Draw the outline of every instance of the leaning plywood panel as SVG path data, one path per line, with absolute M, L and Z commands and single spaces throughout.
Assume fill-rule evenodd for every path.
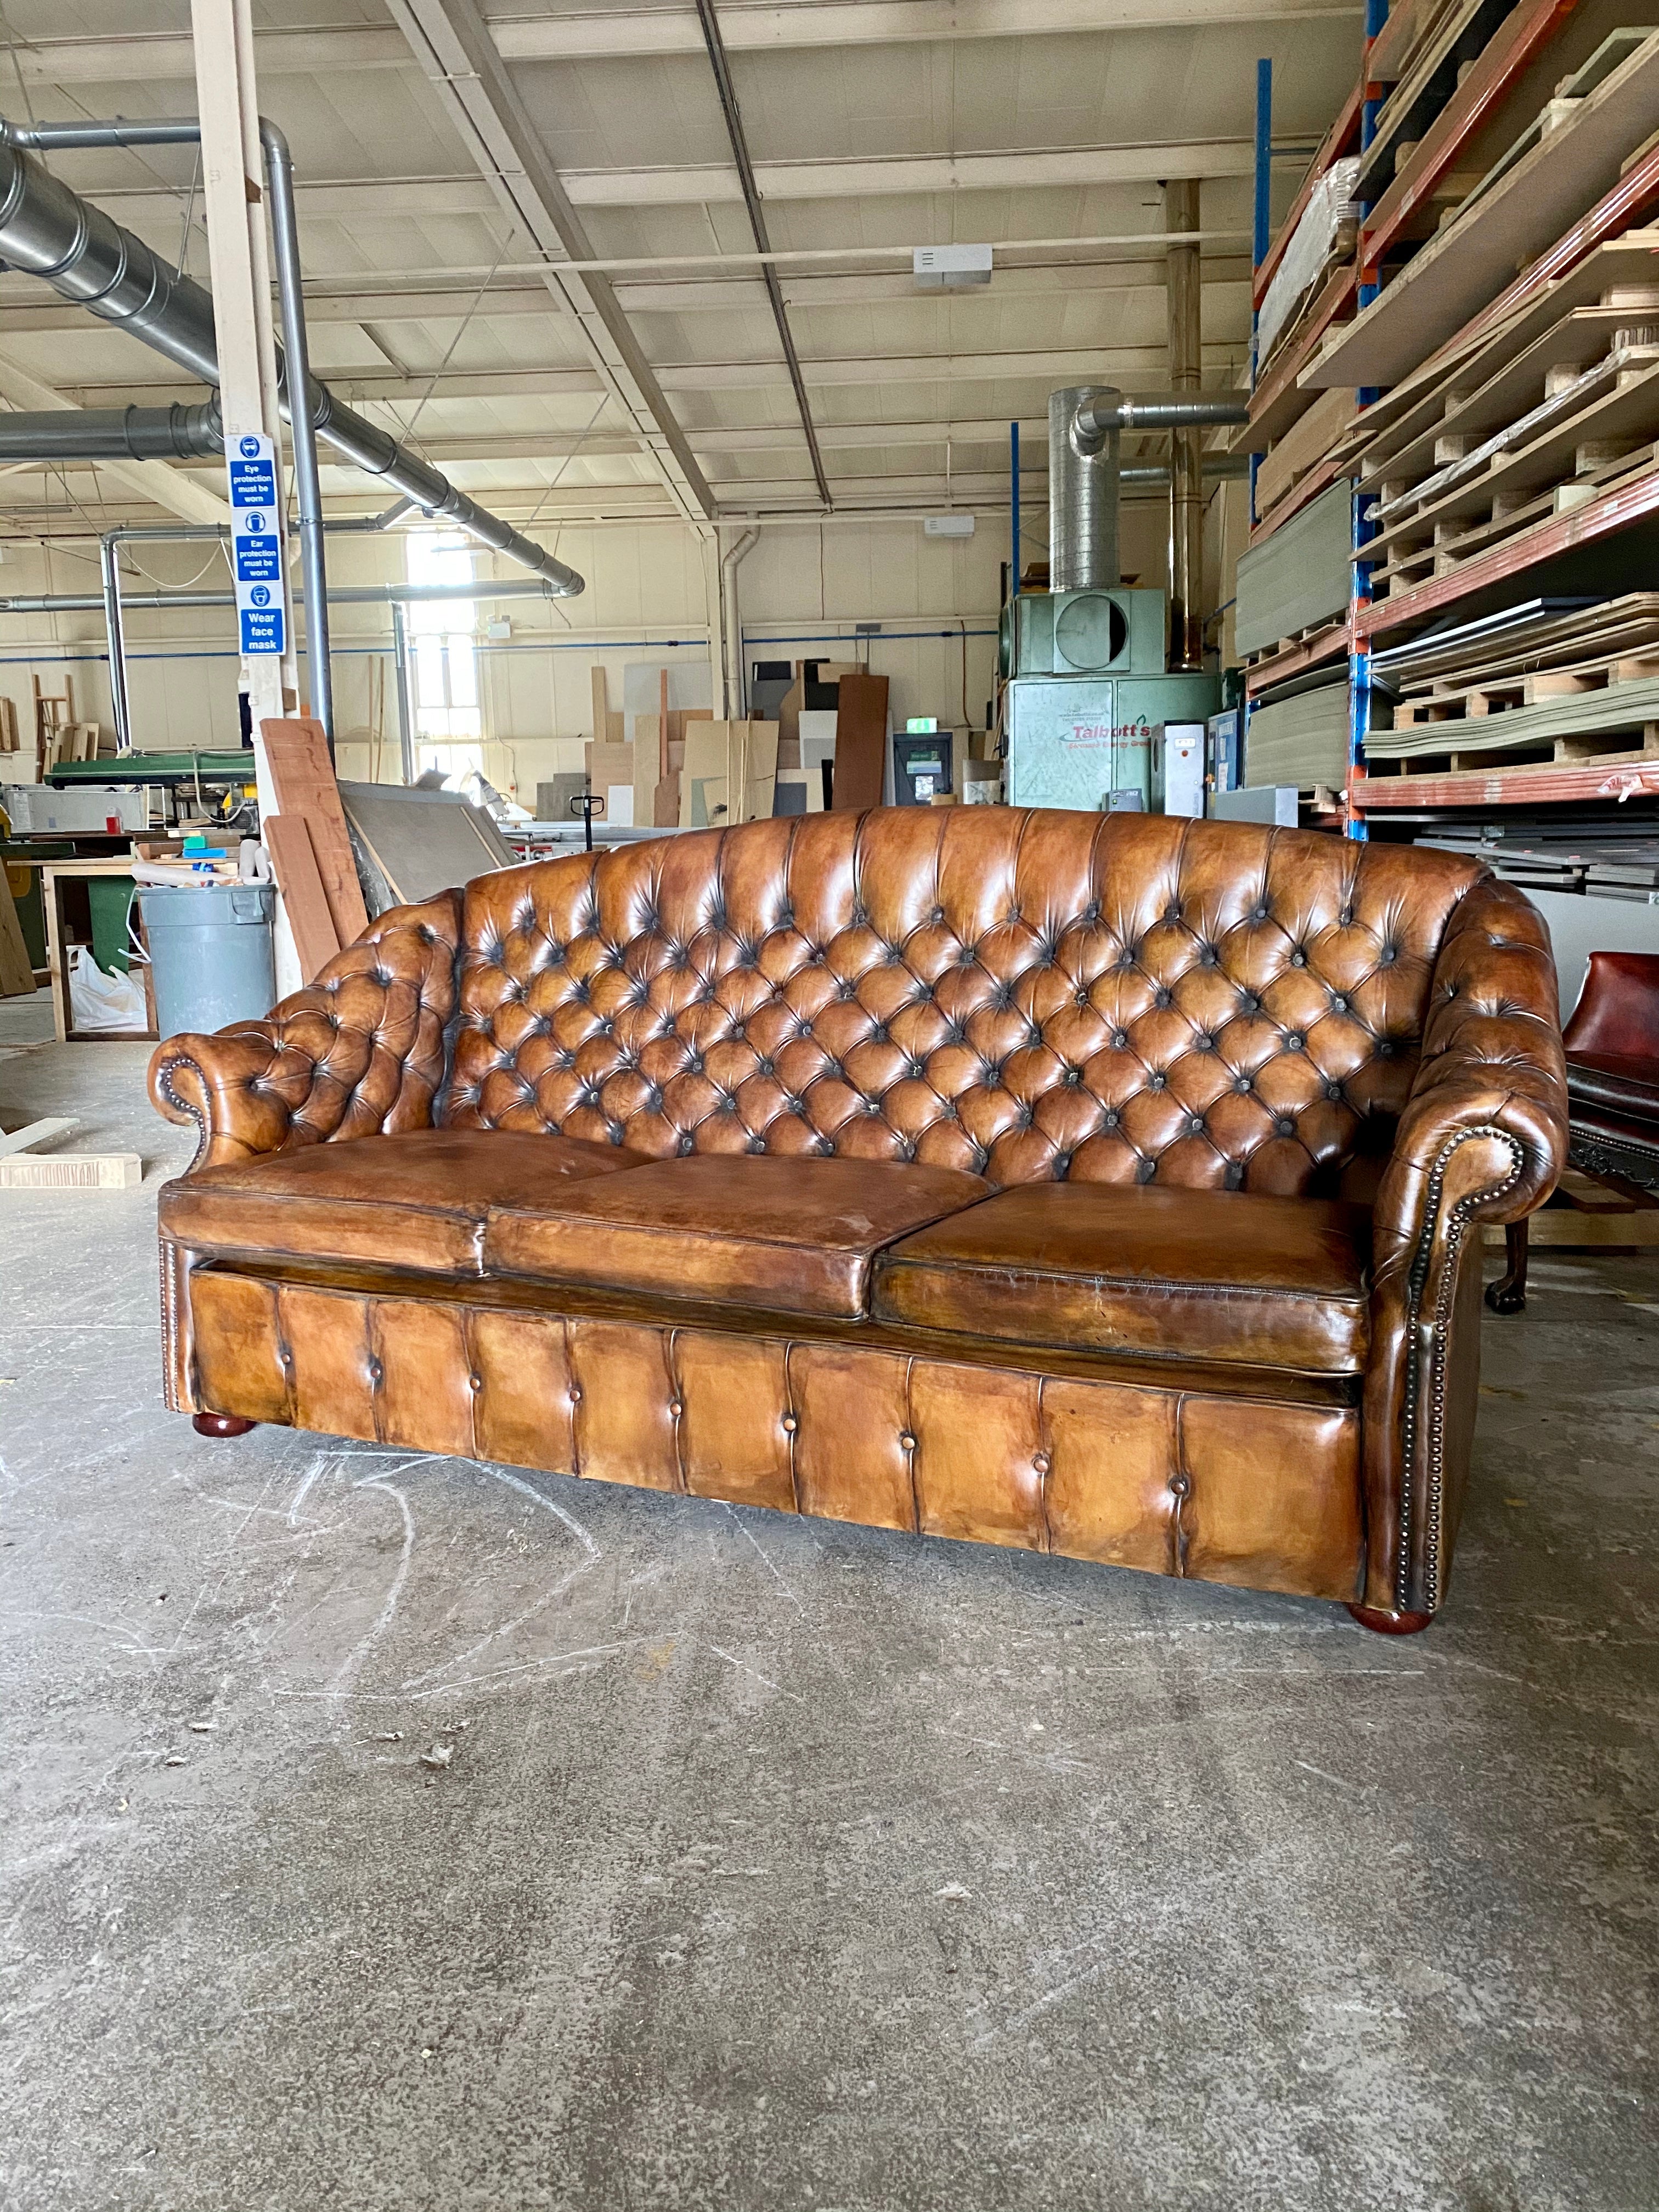
M 415 904 L 479 876 L 517 863 L 518 856 L 487 813 L 455 792 L 416 790 L 386 785 L 349 783 L 339 787 L 347 815 L 365 851 L 371 870 L 384 880 L 387 904 Z
M 302 983 L 309 984 L 341 948 L 305 818 L 300 816 L 267 816 L 262 825 L 262 832 L 294 937 Z
M 304 818 L 335 932 L 340 945 L 353 944 L 367 929 L 368 918 L 359 881 L 337 782 L 321 723 L 307 717 L 264 720 L 261 729 L 279 816 Z
M 31 964 L 4 867 L 0 866 L 0 998 L 32 994 L 36 988 Z
M 883 800 L 888 736 L 888 678 L 850 673 L 840 677 L 832 804 L 836 811 L 862 811 L 879 806 Z

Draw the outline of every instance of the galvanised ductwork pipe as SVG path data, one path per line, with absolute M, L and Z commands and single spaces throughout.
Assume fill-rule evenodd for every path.
M 142 240 L 51 176 L 24 149 L 21 138 L 52 144 L 175 143 L 195 125 L 46 125 L 34 134 L 0 124 L 0 260 L 48 282 L 60 295 L 137 337 L 209 385 L 217 384 L 217 361 L 211 296 L 203 287 L 168 268 Z M 421 461 L 312 378 L 307 389 L 315 434 L 343 458 L 440 520 L 544 578 L 556 597 L 582 592 L 584 578 L 459 491 L 437 470 Z M 155 417 L 164 410 L 137 410 Z
M 196 405 L 118 410 L 0 413 L 0 463 L 94 461 L 105 459 L 200 459 L 222 454 L 222 437 L 216 404 L 210 402 Z
M 1098 404 L 1104 416 L 1122 398 L 1114 388 L 1086 387 L 1061 388 L 1050 394 L 1048 476 L 1051 589 L 1056 592 L 1115 586 L 1121 581 L 1119 538 L 1119 433 L 1115 427 L 1085 434 L 1080 427 L 1085 410 Z
M 1242 423 L 1248 418 L 1248 400 L 1244 396 L 1189 398 L 1177 394 L 1134 397 L 1114 390 L 1086 387 L 1076 416 L 1079 437 L 1088 446 L 1114 432 L 1169 430 L 1185 428 Z
M 1248 404 L 1243 398 L 1130 397 L 1114 387 L 1066 387 L 1051 393 L 1049 405 L 1050 586 L 1056 592 L 1115 586 L 1121 580 L 1119 539 L 1120 441 L 1124 430 L 1151 431 L 1244 421 Z

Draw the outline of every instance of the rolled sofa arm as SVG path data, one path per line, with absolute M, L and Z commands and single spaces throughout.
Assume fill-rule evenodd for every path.
M 313 983 L 286 999 L 263 1021 L 233 1024 L 214 1035 L 181 1034 L 160 1043 L 149 1067 L 150 1097 L 163 1117 L 198 1128 L 198 1146 L 189 1171 L 325 1141 L 428 1127 L 445 1066 L 446 1032 L 455 1006 L 461 893 L 452 890 L 422 904 L 390 908 L 362 936 L 326 963 Z
M 1567 1102 L 1555 967 L 1544 924 L 1530 902 L 1510 884 L 1484 878 L 1466 895 L 1450 920 L 1434 969 L 1420 1062 L 1373 1209 L 1372 1342 L 1365 1383 L 1368 1605 L 1391 1611 L 1432 1613 L 1440 1601 L 1474 1415 L 1477 1346 L 1462 1340 L 1479 1323 L 1479 1267 L 1459 1302 L 1460 1259 L 1471 1222 L 1521 1219 L 1551 1195 L 1567 1154 Z

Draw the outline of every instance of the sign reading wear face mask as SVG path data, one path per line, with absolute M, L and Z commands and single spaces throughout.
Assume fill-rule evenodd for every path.
M 232 520 L 232 560 L 242 655 L 283 655 L 286 643 L 286 600 L 276 502 L 276 460 L 273 440 L 262 434 L 230 434 L 225 441 Z

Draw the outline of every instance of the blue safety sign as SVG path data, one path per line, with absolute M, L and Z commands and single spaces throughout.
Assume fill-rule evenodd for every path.
M 278 605 L 264 609 L 245 607 L 239 610 L 240 631 L 240 649 L 244 656 L 267 654 L 281 655 L 285 648 L 285 619 L 283 608 Z
M 239 617 L 240 650 L 244 656 L 283 653 L 286 648 L 285 582 L 277 503 L 276 454 L 272 439 L 262 434 L 228 434 L 225 441 L 232 514 L 232 563 Z
M 239 532 L 234 538 L 235 575 L 237 581 L 269 583 L 282 580 L 281 542 L 275 534 L 242 536 Z

